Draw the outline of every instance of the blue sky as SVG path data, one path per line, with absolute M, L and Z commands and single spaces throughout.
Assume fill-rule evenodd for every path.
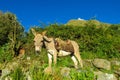
M 102 22 L 110 23 L 115 24 L 116 24 L 120 23 L 120 0 L 1 0 L 0 3 L 0 10 L 2 10 L 4 12 L 8 11 L 14 13 L 17 17 L 21 23 L 25 28 L 27 30 L 32 26 L 37 25 L 35 26 L 42 24 L 58 23 L 67 23 L 70 19 L 74 19 L 81 18 L 87 20 L 88 20 L 93 17 L 96 16 L 96 19 Z

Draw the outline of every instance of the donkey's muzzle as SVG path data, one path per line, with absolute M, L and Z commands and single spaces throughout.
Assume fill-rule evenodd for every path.
M 36 51 L 36 55 L 39 55 L 40 51 Z

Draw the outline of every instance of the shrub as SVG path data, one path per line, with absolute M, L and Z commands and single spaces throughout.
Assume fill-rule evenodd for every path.
M 10 52 L 10 45 L 8 44 L 6 44 L 1 47 L 0 48 L 0 63 L 2 63 L 10 61 L 13 57 L 11 53 Z

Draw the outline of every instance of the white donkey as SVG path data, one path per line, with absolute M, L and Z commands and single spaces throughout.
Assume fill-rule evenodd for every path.
M 76 68 L 78 68 L 78 62 L 79 60 L 79 62 L 81 66 L 82 69 L 83 65 L 81 57 L 79 52 L 79 48 L 78 44 L 74 41 L 70 40 L 64 41 L 58 38 L 54 39 L 55 38 L 48 38 L 46 35 L 45 37 L 46 31 L 42 32 L 43 33 L 38 33 L 33 29 L 31 29 L 34 36 L 35 36 L 34 39 L 34 43 L 36 52 L 42 51 L 41 50 L 41 49 L 43 45 L 44 44 L 48 52 L 48 56 L 49 60 L 48 58 L 49 62 L 48 60 L 49 64 L 49 67 L 51 67 L 52 63 L 52 56 L 54 60 L 54 64 L 56 64 L 57 60 L 57 56 L 64 56 L 71 55 L 71 59 L 73 60 L 75 67 Z M 78 59 L 78 61 L 76 60 Z

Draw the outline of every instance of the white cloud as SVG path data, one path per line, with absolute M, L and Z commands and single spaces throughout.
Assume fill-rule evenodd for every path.
M 79 18 L 77 19 L 79 20 L 83 20 L 85 19 Z

